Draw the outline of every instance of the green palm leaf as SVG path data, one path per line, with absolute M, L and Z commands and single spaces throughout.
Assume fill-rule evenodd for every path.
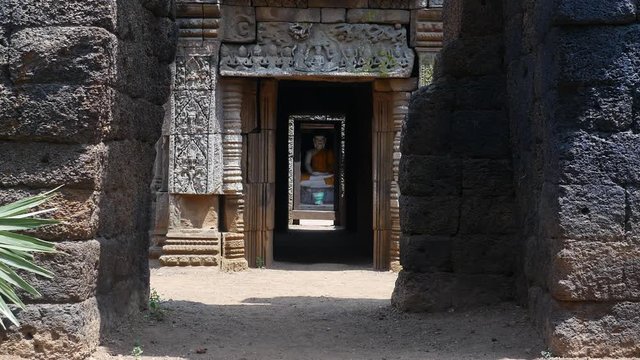
M 36 252 L 49 253 L 55 252 L 55 247 L 53 243 L 41 240 L 27 234 L 13 232 L 33 229 L 41 226 L 52 225 L 59 222 L 55 220 L 38 218 L 34 217 L 49 213 L 56 209 L 34 210 L 33 209 L 47 202 L 59 188 L 34 196 L 23 199 L 0 207 L 0 317 L 6 318 L 12 323 L 19 327 L 19 323 L 8 304 L 12 304 L 24 309 L 25 306 L 15 291 L 19 289 L 25 291 L 33 296 L 40 296 L 39 292 L 31 285 L 16 273 L 14 269 L 18 269 L 52 279 L 53 273 L 35 264 L 32 253 Z M 0 327 L 5 328 L 4 324 L 0 322 Z

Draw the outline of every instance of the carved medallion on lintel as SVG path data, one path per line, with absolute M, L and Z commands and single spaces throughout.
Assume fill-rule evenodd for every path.
M 235 76 L 319 76 L 410 77 L 415 56 L 413 51 L 408 47 L 406 30 L 402 28 L 398 29 L 391 25 L 365 24 L 326 24 L 270 22 L 258 24 L 257 44 L 244 45 L 232 44 L 223 44 L 220 51 L 220 71 L 222 75 Z
M 240 6 L 222 5 L 222 18 L 223 24 L 222 39 L 224 42 L 241 43 L 248 43 L 256 41 L 256 27 L 255 8 L 250 6 Z

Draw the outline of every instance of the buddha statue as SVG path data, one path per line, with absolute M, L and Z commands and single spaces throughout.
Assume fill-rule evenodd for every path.
M 304 168 L 307 172 L 302 174 L 303 183 L 300 185 L 311 187 L 325 187 L 333 184 L 335 157 L 333 151 L 329 149 L 325 149 L 326 143 L 326 137 L 322 135 L 316 135 L 313 139 L 314 148 L 307 151 L 305 157 Z

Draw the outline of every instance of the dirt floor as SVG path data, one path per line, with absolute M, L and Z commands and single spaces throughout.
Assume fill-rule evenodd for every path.
M 508 303 L 472 311 L 457 311 L 453 309 L 446 313 L 432 314 L 408 314 L 395 312 L 389 301 L 397 275 L 390 272 L 374 272 L 364 267 L 326 264 L 306 265 L 278 263 L 273 270 L 255 269 L 231 275 L 208 268 L 174 268 L 151 266 L 151 287 L 161 295 L 164 320 L 159 321 L 145 313 L 127 325 L 109 335 L 92 359 L 99 360 L 133 358 L 130 353 L 138 342 L 144 359 L 429 359 L 533 359 L 539 357 L 545 349 L 529 322 L 526 310 Z

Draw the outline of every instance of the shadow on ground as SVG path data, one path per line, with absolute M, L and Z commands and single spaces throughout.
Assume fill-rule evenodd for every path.
M 164 321 L 157 321 L 141 316 L 108 335 L 94 359 L 109 359 L 130 354 L 135 342 L 139 342 L 144 352 L 143 359 L 391 359 L 534 359 L 544 349 L 530 323 L 525 310 L 510 303 L 469 311 L 432 314 L 409 314 L 396 312 L 389 304 L 389 300 L 299 296 L 292 297 L 248 298 L 239 304 L 227 305 L 212 305 L 189 301 L 165 301 L 160 305 L 165 311 Z

